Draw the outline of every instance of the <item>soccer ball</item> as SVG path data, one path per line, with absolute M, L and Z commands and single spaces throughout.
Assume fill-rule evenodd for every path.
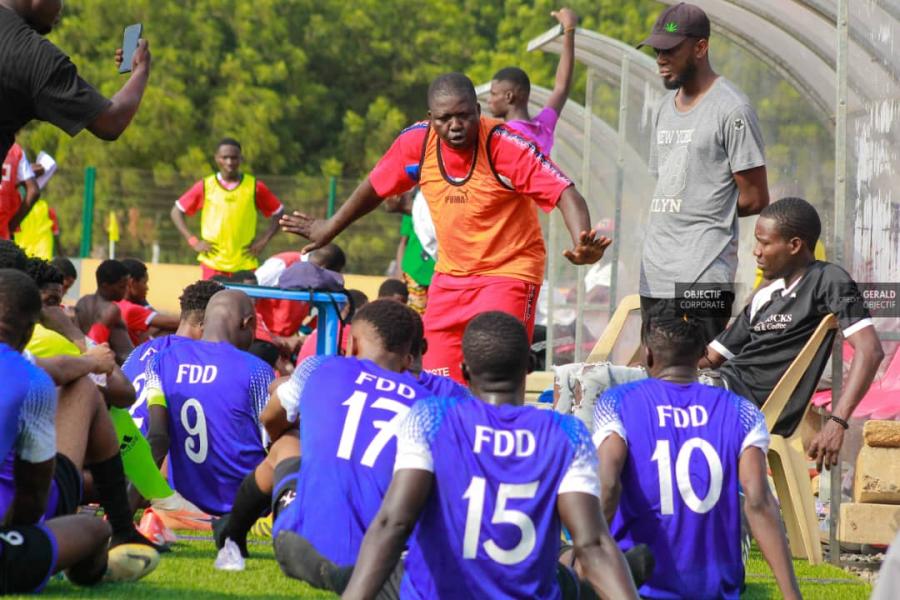
M 105 581 L 122 582 L 135 581 L 149 574 L 158 566 L 160 558 L 156 550 L 148 546 L 140 544 L 123 544 L 108 550 L 108 565 L 106 574 L 104 578 Z

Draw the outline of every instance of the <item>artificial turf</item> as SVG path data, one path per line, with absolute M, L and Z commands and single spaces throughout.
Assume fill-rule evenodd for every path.
M 322 592 L 284 576 L 275 561 L 271 545 L 258 538 L 250 545 L 251 554 L 245 571 L 236 573 L 216 571 L 213 567 L 215 552 L 212 541 L 193 539 L 180 541 L 173 546 L 173 552 L 164 555 L 158 568 L 148 577 L 136 583 L 105 584 L 92 588 L 79 588 L 58 577 L 51 581 L 40 598 L 120 598 L 129 600 L 152 599 L 191 599 L 236 598 L 257 599 L 280 598 L 337 598 L 332 594 Z M 809 600 L 864 600 L 871 595 L 871 587 L 855 576 L 830 565 L 810 566 L 804 561 L 795 561 L 794 565 L 803 597 Z M 754 549 L 747 567 L 747 589 L 742 598 L 757 600 L 780 598 L 773 576 L 758 551 Z

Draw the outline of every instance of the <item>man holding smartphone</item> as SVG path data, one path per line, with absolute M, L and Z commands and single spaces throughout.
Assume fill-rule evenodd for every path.
M 33 119 L 45 120 L 52 123 L 73 136 L 86 128 L 97 137 L 106 140 L 115 140 L 123 133 L 138 110 L 149 76 L 151 59 L 146 40 L 140 40 L 131 60 L 132 72 L 128 80 L 110 100 L 106 98 L 79 76 L 76 67 L 65 53 L 44 38 L 58 21 L 62 6 L 62 0 L 0 0 L 0 156 L 5 156 L 14 142 L 15 133 Z M 121 63 L 122 55 L 119 50 L 116 61 Z

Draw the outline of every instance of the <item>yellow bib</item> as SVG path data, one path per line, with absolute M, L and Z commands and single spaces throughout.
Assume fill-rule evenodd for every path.
M 49 206 L 45 200 L 39 198 L 20 225 L 20 230 L 14 234 L 14 242 L 24 250 L 27 255 L 48 260 L 53 259 L 53 223 L 49 211 Z
M 31 338 L 26 346 L 26 350 L 30 351 L 33 355 L 39 358 L 49 358 L 62 355 L 69 356 L 78 356 L 82 354 L 77 346 L 69 340 L 57 332 L 50 330 L 40 324 L 36 324 Z
M 204 202 L 201 215 L 201 238 L 215 245 L 217 249 L 208 253 L 201 253 L 198 258 L 200 262 L 213 269 L 224 272 L 232 273 L 237 271 L 255 269 L 258 265 L 258 259 L 247 252 L 247 248 L 254 240 L 257 226 L 256 191 L 256 179 L 251 175 L 244 174 L 238 187 L 233 190 L 226 190 L 214 174 L 204 179 Z

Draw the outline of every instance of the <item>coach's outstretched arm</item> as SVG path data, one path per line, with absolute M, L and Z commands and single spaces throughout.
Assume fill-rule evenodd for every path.
M 331 218 L 325 220 L 312 217 L 298 211 L 281 216 L 280 223 L 283 231 L 307 238 L 310 242 L 300 251 L 305 254 L 328 244 L 340 233 L 356 220 L 374 210 L 384 200 L 376 192 L 368 176 L 354 191 L 349 198 Z
M 624 558 L 610 534 L 605 520 L 602 515 L 598 498 L 590 494 L 579 492 L 570 492 L 558 495 L 557 506 L 562 522 L 571 534 L 576 558 L 581 566 L 584 576 L 601 598 L 612 599 L 637 599 L 638 595 L 628 568 Z
M 563 255 L 572 263 L 578 265 L 594 264 L 601 259 L 605 250 L 613 241 L 604 236 L 597 237 L 596 231 L 591 228 L 590 214 L 586 202 L 583 197 L 574 186 L 570 186 L 562 192 L 557 207 L 561 213 L 574 245 L 572 249 L 563 251 Z
M 399 469 L 394 475 L 378 513 L 366 532 L 352 576 L 342 597 L 346 599 L 366 599 L 375 598 L 399 560 L 404 546 L 415 525 L 433 487 L 434 475 L 429 471 L 414 469 Z
M 770 566 L 783 597 L 788 600 L 801 598 L 784 532 L 781 526 L 778 506 L 768 486 L 766 456 L 759 447 L 748 447 L 741 455 L 739 465 L 739 478 L 745 497 L 744 511 L 752 533 L 757 542 L 764 557 Z

